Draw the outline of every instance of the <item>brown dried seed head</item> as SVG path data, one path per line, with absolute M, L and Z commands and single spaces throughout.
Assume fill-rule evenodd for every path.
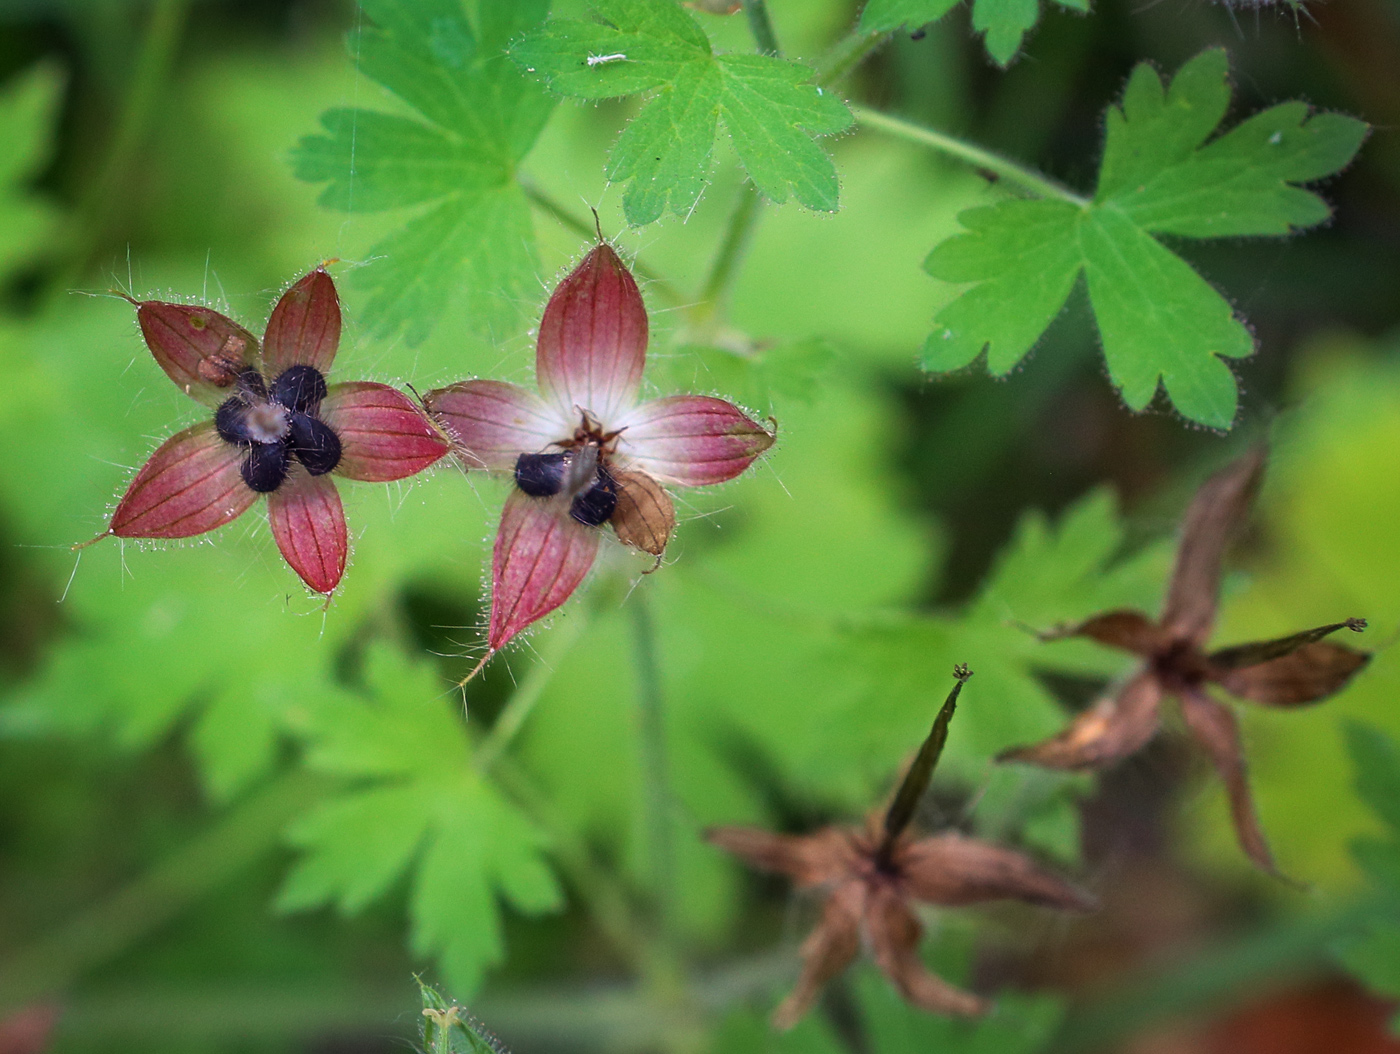
M 650 476 L 639 472 L 615 472 L 613 476 L 617 484 L 617 504 L 611 520 L 615 533 L 620 541 L 655 556 L 660 556 L 664 551 L 676 522 L 673 504 L 665 489 Z

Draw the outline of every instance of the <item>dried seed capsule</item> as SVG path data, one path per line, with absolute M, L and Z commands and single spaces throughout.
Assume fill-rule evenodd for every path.
M 294 365 L 279 375 L 271 387 L 271 399 L 301 414 L 313 413 L 327 394 L 327 386 L 321 373 L 313 367 L 305 365 Z
M 342 448 L 339 437 L 327 424 L 307 414 L 293 412 L 290 419 L 290 451 L 306 468 L 312 476 L 323 475 L 333 470 L 340 463 Z
M 557 453 L 543 454 L 523 453 L 517 459 L 515 470 L 515 481 L 521 491 L 532 497 L 549 497 L 558 494 L 562 488 L 571 455 L 567 453 Z
M 617 486 L 613 478 L 605 469 L 599 468 L 595 482 L 586 490 L 575 497 L 570 507 L 570 514 L 574 520 L 587 526 L 598 526 L 606 522 L 612 515 L 617 505 Z
M 286 443 L 273 443 L 252 443 L 247 458 L 241 466 L 242 477 L 251 490 L 260 493 L 269 493 L 276 490 L 287 477 L 289 458 Z
M 635 472 L 618 472 L 614 478 L 617 486 L 616 508 L 610 521 L 618 538 L 623 543 L 659 557 L 664 551 L 675 524 L 675 515 L 672 501 L 660 484 L 645 473 Z
M 246 402 L 237 395 L 225 401 L 217 408 L 214 420 L 217 433 L 225 441 L 231 444 L 246 444 L 253 441 L 248 429 L 246 418 L 248 407 Z

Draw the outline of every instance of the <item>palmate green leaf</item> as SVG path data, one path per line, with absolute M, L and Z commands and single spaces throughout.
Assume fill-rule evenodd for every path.
M 1040 0 L 972 0 L 972 21 L 974 30 L 985 35 L 985 46 L 990 56 L 1002 67 L 1009 65 L 1019 52 L 1026 34 L 1035 26 L 1040 16 Z M 861 30 L 874 33 L 894 31 L 906 27 L 914 29 L 939 20 L 960 0 L 869 0 L 862 11 L 859 26 Z M 1061 6 L 1079 11 L 1088 11 L 1088 0 L 1055 0 Z
M 924 266 L 936 279 L 972 285 L 938 314 L 922 355 L 922 365 L 934 373 L 960 369 L 985 352 L 989 373 L 1006 375 L 1023 359 L 1061 309 L 1080 275 L 1084 275 L 1111 378 L 1129 408 L 1143 410 L 1161 386 L 1181 415 L 1214 428 L 1228 428 L 1236 417 L 1238 387 L 1226 361 L 1253 354 L 1253 337 L 1226 300 L 1184 261 L 1157 240 L 1160 235 L 1200 238 L 1289 234 L 1326 220 L 1330 210 L 1319 196 L 1297 185 L 1335 174 L 1351 160 L 1367 132 L 1365 123 L 1336 114 L 1311 115 L 1303 103 L 1281 103 L 1208 142 L 1230 102 L 1226 53 L 1212 49 L 1187 62 L 1167 86 L 1146 63 L 1133 71 L 1120 107 L 1111 108 L 1098 189 L 1091 203 L 1016 200 L 969 210 L 959 218 L 966 230 L 934 248 Z
M 307 744 L 306 765 L 347 780 L 347 788 L 294 823 L 288 837 L 304 853 L 287 878 L 277 902 L 282 910 L 295 911 L 332 903 L 353 914 L 380 896 L 411 870 L 412 945 L 420 955 L 436 957 L 452 989 L 463 995 L 475 989 L 485 969 L 503 958 L 498 897 L 527 915 L 553 910 L 559 905 L 559 889 L 542 856 L 543 839 L 530 822 L 470 765 L 470 746 L 457 710 L 460 705 L 428 666 L 410 664 L 400 652 L 383 645 L 371 648 L 366 661 L 367 698 L 325 697 L 292 715 L 299 734 Z
M 39 65 L 0 86 L 0 143 L 6 144 L 0 152 L 0 283 L 8 278 L 15 268 L 31 260 L 51 233 L 57 221 L 55 210 L 33 194 L 27 185 L 47 165 L 52 149 L 53 124 L 63 84 L 63 77 L 54 66 Z
M 715 54 L 702 28 L 671 0 L 593 0 L 596 23 L 556 18 L 511 46 L 511 55 L 526 72 L 543 78 L 555 93 L 592 100 L 650 92 L 638 116 L 628 125 L 609 156 L 607 179 L 627 183 L 623 206 L 629 223 L 639 226 L 660 218 L 667 210 L 684 217 L 695 207 L 709 179 L 716 134 L 722 121 L 751 180 L 772 202 L 781 203 L 792 197 L 811 210 L 835 211 L 840 187 L 832 160 L 811 137 L 843 131 L 852 118 L 842 101 L 811 83 L 812 71 L 806 66 L 765 55 Z
M 321 116 L 326 134 L 304 137 L 291 156 L 298 178 L 328 184 L 320 199 L 325 207 L 353 213 L 416 208 L 416 215 L 373 247 L 369 264 L 351 274 L 351 285 L 366 292 L 365 322 L 381 337 L 401 332 L 411 345 L 426 339 L 449 299 L 466 295 L 470 316 L 483 327 L 516 321 L 517 304 L 535 296 L 537 264 L 529 207 L 515 179 L 515 168 L 532 146 L 554 105 L 547 95 L 526 80 L 504 56 L 506 42 L 543 19 L 549 0 L 477 0 L 474 24 L 457 0 L 364 0 L 361 6 L 371 22 L 349 41 L 361 69 L 416 110 L 422 120 L 366 110 L 333 109 Z

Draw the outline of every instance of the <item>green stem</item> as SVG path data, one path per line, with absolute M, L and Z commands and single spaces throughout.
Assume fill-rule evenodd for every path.
M 531 181 L 522 177 L 518 180 L 524 194 L 534 206 L 566 228 L 591 241 L 597 236 L 593 222 L 570 211 L 539 188 Z M 633 273 L 647 285 L 649 290 L 657 292 L 660 296 L 674 306 L 686 304 L 690 300 L 681 291 L 639 261 L 633 260 L 631 267 Z
M 218 886 L 274 849 L 286 824 L 319 796 L 325 780 L 303 770 L 293 770 L 250 795 L 218 823 L 198 835 L 137 880 L 0 963 L 0 1019 L 13 1010 L 62 991 L 89 970 L 113 958 L 215 890 Z
M 743 0 L 743 6 L 749 23 L 750 29 L 760 53 L 776 57 L 780 55 L 780 50 L 766 6 L 766 0 Z
M 155 0 L 119 119 L 98 174 L 81 198 L 71 222 L 72 239 L 67 270 L 59 276 L 53 287 L 55 291 L 65 290 L 81 276 L 106 231 L 113 202 L 145 139 L 154 109 L 171 70 L 186 20 L 188 0 Z
M 890 33 L 866 33 L 855 30 L 836 43 L 819 62 L 815 80 L 818 85 L 826 87 L 836 84 L 862 63 L 864 59 L 886 42 L 890 38 Z
M 548 837 L 551 855 L 587 907 L 590 915 L 608 941 L 637 974 L 646 978 L 670 973 L 670 966 L 663 961 L 636 920 L 628 897 L 619 885 L 597 864 L 588 848 L 568 821 L 559 816 L 554 806 L 537 789 L 522 770 L 506 757 L 494 766 L 494 777 Z
M 543 652 L 513 693 L 504 709 L 499 714 L 489 733 L 474 754 L 473 763 L 478 772 L 485 774 L 493 767 L 518 734 L 553 676 L 556 664 L 564 658 L 580 637 L 587 621 L 583 615 L 576 615 L 557 624 L 550 634 Z
M 731 286 L 737 275 L 738 266 L 759 218 L 763 198 L 752 182 L 746 181 L 728 221 L 723 239 L 712 263 L 701 293 L 701 311 L 711 319 L 719 314 Z
M 852 103 L 851 109 L 858 123 L 933 149 L 977 168 L 986 170 L 1041 197 L 1061 200 L 1086 209 L 1092 202 L 1042 174 L 979 147 L 943 133 Z
M 671 827 L 671 796 L 667 758 L 666 718 L 654 627 L 644 585 L 636 590 L 631 599 L 639 712 L 639 723 L 647 854 L 652 866 L 652 884 L 658 907 L 658 919 L 663 942 L 669 948 L 674 948 L 675 926 L 675 890 L 674 851 Z

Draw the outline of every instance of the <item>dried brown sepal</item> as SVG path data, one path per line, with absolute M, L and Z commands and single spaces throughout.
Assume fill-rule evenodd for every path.
M 1267 641 L 1246 643 L 1217 650 L 1208 656 L 1211 666 L 1219 670 L 1239 669 L 1252 666 L 1292 654 L 1305 646 L 1321 640 L 1343 628 L 1358 632 L 1365 631 L 1368 621 L 1358 618 L 1351 618 L 1342 622 L 1318 627 L 1285 637 Z
M 792 1028 L 810 1008 L 827 982 L 842 972 L 856 956 L 860 947 L 860 925 L 865 905 L 865 891 L 860 885 L 848 884 L 836 890 L 825 902 L 821 920 L 804 942 L 800 951 L 803 962 L 803 969 L 793 990 L 776 1009 L 771 1020 L 775 1028 L 785 1030 Z
M 707 829 L 703 835 L 710 843 L 738 857 L 754 868 L 788 876 L 800 888 L 811 888 L 830 882 L 849 872 L 857 862 L 857 851 L 844 831 L 835 827 L 823 828 L 811 835 L 799 836 L 770 832 L 759 828 L 732 826 L 720 826 Z
M 1225 550 L 1233 535 L 1245 519 L 1262 480 L 1267 454 L 1266 448 L 1261 444 L 1211 476 L 1196 493 L 1187 511 L 1179 545 L 1177 559 L 1161 620 L 1162 627 L 1199 645 L 1208 637 L 1215 619 Z
M 922 926 L 903 898 L 887 886 L 873 888 L 868 894 L 871 902 L 865 908 L 866 929 L 873 957 L 880 968 L 891 980 L 906 1001 L 929 1012 L 965 1017 L 983 1014 L 991 1007 L 989 1001 L 958 988 L 931 974 L 924 966 L 917 953 Z
M 1233 695 L 1256 702 L 1277 706 L 1299 706 L 1321 701 L 1340 690 L 1370 659 L 1370 653 L 1356 651 L 1330 642 L 1309 643 L 1290 654 L 1245 668 L 1221 671 L 1213 679 Z
M 1038 744 L 1013 748 L 998 755 L 997 761 L 1019 761 L 1062 770 L 1095 769 L 1105 767 L 1135 752 L 1152 738 L 1158 727 L 1162 688 L 1156 676 L 1146 671 L 1131 679 L 1116 695 L 1107 696 L 1079 715 L 1063 732 Z
M 1013 899 L 1048 907 L 1080 911 L 1094 910 L 1098 903 L 1090 894 L 1047 870 L 1022 853 L 955 833 L 946 833 L 907 843 L 897 850 L 896 859 L 911 894 L 920 901 L 947 906 L 959 906 L 999 899 Z
M 676 522 L 673 502 L 669 495 L 654 478 L 642 472 L 615 472 L 613 477 L 617 485 L 617 503 L 610 521 L 619 540 L 625 544 L 657 557 L 663 554 Z
M 1230 710 L 1201 692 L 1186 692 L 1181 695 L 1182 715 L 1191 734 L 1207 753 L 1226 787 L 1233 822 L 1240 845 L 1255 864 L 1270 874 L 1279 874 L 1258 820 L 1248 782 L 1247 771 L 1236 718 Z
M 1149 656 L 1169 642 L 1169 636 L 1146 614 L 1133 610 L 1121 609 L 1098 615 L 1078 624 L 1037 634 L 1041 640 L 1050 641 L 1075 637 L 1087 637 L 1099 643 L 1143 656 Z

